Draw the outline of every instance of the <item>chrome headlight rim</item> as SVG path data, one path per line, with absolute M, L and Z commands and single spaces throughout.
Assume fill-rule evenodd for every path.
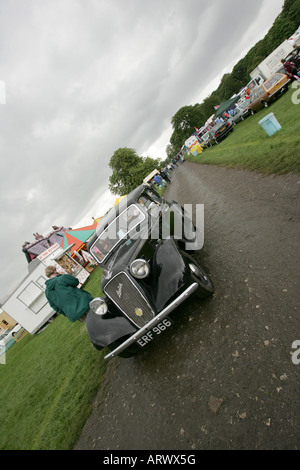
M 100 297 L 96 297 L 91 301 L 89 305 L 91 310 L 96 314 L 102 316 L 106 314 L 108 310 L 108 306 L 106 301 L 105 299 Z
M 130 271 L 131 275 L 137 279 L 143 279 L 149 276 L 150 272 L 150 266 L 147 260 L 141 258 L 139 259 L 135 259 L 130 265 Z

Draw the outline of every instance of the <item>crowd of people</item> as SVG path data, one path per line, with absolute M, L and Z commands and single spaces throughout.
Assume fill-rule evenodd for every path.
M 162 169 L 159 172 L 159 173 L 154 176 L 150 183 L 150 184 L 154 189 L 158 188 L 162 188 L 166 187 L 167 183 L 171 183 L 171 174 L 178 165 L 183 163 L 185 160 L 183 154 L 180 152 Z

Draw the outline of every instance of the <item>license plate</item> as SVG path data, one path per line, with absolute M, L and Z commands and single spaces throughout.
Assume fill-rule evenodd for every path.
M 226 129 L 226 126 L 225 126 L 221 128 L 220 131 L 221 132 Z
M 149 331 L 136 341 L 137 344 L 142 347 L 146 346 L 146 345 L 154 339 L 161 334 L 173 324 L 173 321 L 167 317 L 155 326 Z

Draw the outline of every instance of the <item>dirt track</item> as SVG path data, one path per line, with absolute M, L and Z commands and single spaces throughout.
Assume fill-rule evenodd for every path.
M 95 401 L 93 411 L 74 449 L 131 450 L 264 449 L 300 449 L 299 365 L 292 363 L 292 341 L 300 340 L 299 315 L 299 204 L 300 176 L 264 177 L 251 172 L 185 162 L 176 169 L 165 196 L 181 203 L 205 203 L 205 247 L 196 257 L 211 276 L 215 287 L 215 295 L 204 303 L 192 298 L 175 312 L 173 327 L 134 358 L 113 360 L 109 363 L 107 376 Z

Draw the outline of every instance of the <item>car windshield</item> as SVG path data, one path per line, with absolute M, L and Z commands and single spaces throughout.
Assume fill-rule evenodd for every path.
M 136 204 L 132 204 L 116 217 L 100 235 L 91 247 L 91 253 L 100 265 L 104 261 L 112 250 L 123 240 L 129 236 L 127 235 L 143 221 L 144 221 L 146 216 Z

